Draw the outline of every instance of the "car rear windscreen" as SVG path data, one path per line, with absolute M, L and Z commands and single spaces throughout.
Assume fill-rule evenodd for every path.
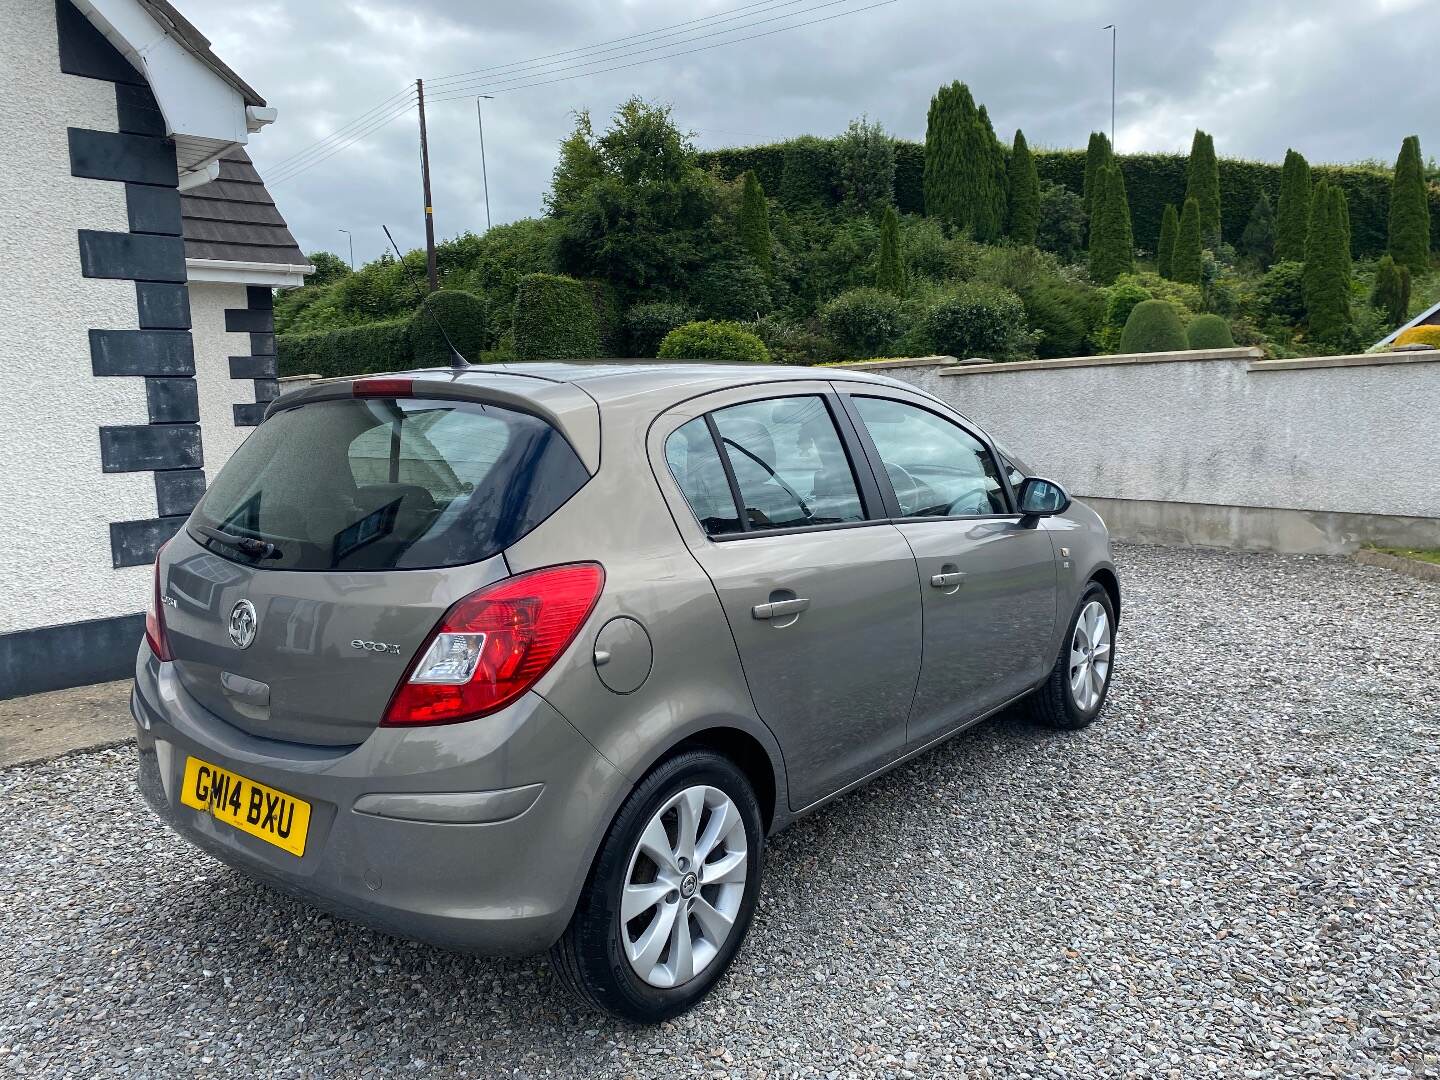
M 542 522 L 590 478 L 571 445 L 547 422 L 516 410 L 480 403 L 418 398 L 369 398 L 316 401 L 278 412 L 263 423 L 227 462 L 186 524 L 190 535 L 216 553 L 258 568 L 296 570 L 376 570 L 439 567 L 471 563 L 497 554 Z

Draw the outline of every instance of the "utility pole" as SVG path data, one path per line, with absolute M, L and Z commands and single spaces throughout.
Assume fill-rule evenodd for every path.
M 483 119 L 481 107 L 481 100 L 493 100 L 493 95 L 478 95 L 476 100 L 477 114 L 477 121 L 479 128 L 479 141 L 482 160 L 482 178 L 484 185 L 485 204 L 487 217 L 487 233 L 491 227 L 490 207 L 488 195 L 488 175 L 486 167 L 485 150 L 483 131 Z
M 1111 140 L 1112 152 L 1115 146 L 1116 85 L 1116 59 L 1117 49 L 1116 45 L 1117 35 L 1117 29 L 1116 24 L 1110 24 L 1101 29 L 1109 29 L 1112 34 L 1112 77 Z
M 437 271 L 428 149 L 423 79 L 416 79 L 418 102 L 419 128 L 422 165 L 422 179 L 427 253 L 426 258 L 428 289 L 431 293 L 438 289 L 438 275 Z

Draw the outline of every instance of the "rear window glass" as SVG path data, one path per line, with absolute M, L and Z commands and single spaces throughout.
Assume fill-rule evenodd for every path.
M 313 402 L 279 412 L 260 426 L 224 466 L 188 522 L 190 534 L 220 555 L 268 569 L 311 570 L 376 570 L 449 566 L 481 560 L 500 552 L 542 522 L 583 485 L 589 477 L 570 444 L 543 420 L 510 409 L 470 402 L 378 398 Z

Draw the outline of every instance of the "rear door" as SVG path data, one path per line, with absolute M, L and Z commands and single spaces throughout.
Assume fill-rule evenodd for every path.
M 785 757 L 791 805 L 798 810 L 898 756 L 905 744 L 905 726 L 920 666 L 921 637 L 918 584 L 914 558 L 899 531 L 884 521 L 877 488 L 864 462 L 856 470 L 844 441 L 848 423 L 825 384 L 793 384 L 714 394 L 666 415 L 658 434 L 667 466 L 689 507 L 676 512 L 688 545 L 713 583 L 727 617 L 757 712 L 775 733 Z
M 161 555 L 162 603 L 176 673 L 184 689 L 207 709 L 249 734 L 320 745 L 357 745 L 376 726 L 425 637 L 455 600 L 509 574 L 500 552 L 548 516 L 589 478 L 571 445 L 544 420 L 500 405 L 417 397 L 315 400 L 279 412 L 262 424 L 224 467 L 182 531 Z
M 1049 532 L 1022 521 L 1013 509 L 1012 494 L 988 442 L 920 395 L 884 388 L 848 391 L 843 398 L 873 461 L 891 517 L 914 553 L 918 566 L 924 617 L 924 658 L 908 732 L 908 742 L 916 746 L 1011 699 L 1038 681 L 1053 660 L 1049 653 L 1056 614 L 1056 576 L 1054 552 Z

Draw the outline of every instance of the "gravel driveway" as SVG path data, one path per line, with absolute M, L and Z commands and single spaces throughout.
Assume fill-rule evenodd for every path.
M 123 748 L 0 773 L 0 1074 L 232 1075 L 707 1076 L 1440 1076 L 1440 587 L 1344 560 L 1125 547 L 1119 553 L 1126 600 L 1115 687 L 1103 722 L 1080 735 L 1045 734 L 1010 716 L 987 723 L 775 838 L 760 907 L 748 944 L 710 1002 L 658 1029 L 632 1029 L 572 1007 L 541 958 L 494 962 L 403 943 L 317 914 L 203 858 L 154 823 L 132 787 L 133 750 Z

